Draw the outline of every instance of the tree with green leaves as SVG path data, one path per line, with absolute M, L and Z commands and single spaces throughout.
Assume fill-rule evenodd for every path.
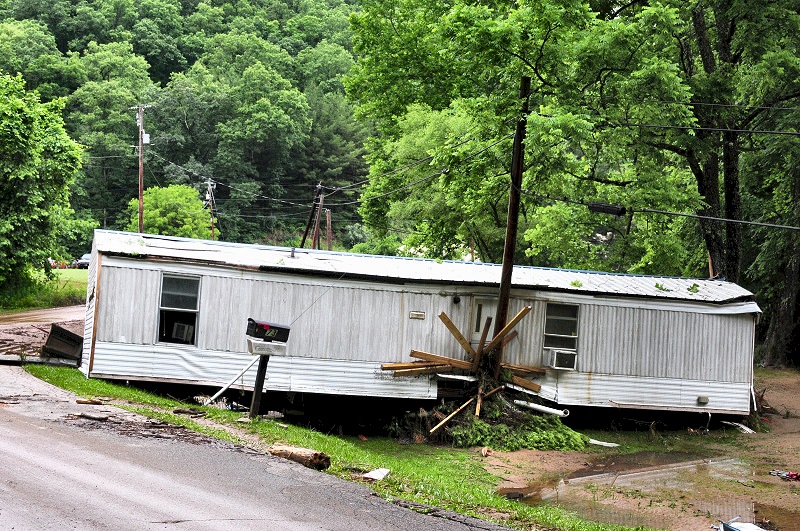
M 165 187 L 151 187 L 146 189 L 143 194 L 143 229 L 145 233 L 204 239 L 210 239 L 212 235 L 211 230 L 212 219 L 199 194 L 194 188 L 184 185 L 172 185 Z M 126 230 L 138 232 L 139 206 L 138 197 L 130 200 L 126 211 L 129 221 Z M 215 237 L 219 236 L 218 229 L 215 229 Z
M 25 84 L 21 76 L 12 77 L 0 73 L 0 197 L 0 245 L 0 291 L 10 291 L 34 280 L 33 271 L 46 266 L 48 257 L 60 254 L 63 245 L 58 236 L 63 234 L 63 225 L 71 213 L 68 200 L 69 186 L 80 168 L 81 150 L 78 144 L 71 140 L 65 131 L 61 114 L 65 102 L 58 100 L 43 104 L 36 93 L 25 90 Z

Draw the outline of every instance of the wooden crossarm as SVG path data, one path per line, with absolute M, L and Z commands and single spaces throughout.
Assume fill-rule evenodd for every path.
M 471 344 L 469 342 L 461 333 L 455 325 L 446 314 L 444 311 L 439 314 L 440 321 L 441 320 L 465 351 L 469 354 L 472 359 L 475 359 L 477 355 Z
M 460 369 L 471 370 L 472 364 L 471 362 L 425 352 L 416 350 L 411 350 L 411 357 L 421 359 L 432 362 L 446 364 Z
M 541 390 L 541 386 L 529 380 L 516 376 L 512 376 L 512 382 L 516 385 L 537 393 Z
M 495 335 L 491 342 L 486 346 L 485 351 L 490 351 L 498 346 L 504 337 L 512 330 L 515 325 L 531 311 L 532 307 L 530 306 L 526 306 L 510 321 L 506 325 L 499 333 Z

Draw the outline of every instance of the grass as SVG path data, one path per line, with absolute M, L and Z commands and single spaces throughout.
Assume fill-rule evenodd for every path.
M 372 437 L 365 441 L 357 437 L 334 436 L 297 426 L 264 419 L 243 424 L 237 421 L 243 414 L 232 411 L 189 404 L 155 395 L 136 388 L 118 385 L 95 379 L 86 379 L 77 369 L 40 365 L 26 365 L 26 370 L 35 376 L 86 398 L 110 398 L 119 406 L 138 413 L 222 439 L 242 443 L 241 437 L 236 435 L 238 430 L 244 430 L 258 437 L 263 445 L 278 442 L 323 451 L 332 458 L 328 473 L 350 480 L 358 480 L 363 472 L 379 468 L 388 468 L 392 472 L 384 480 L 370 485 L 378 494 L 387 499 L 402 499 L 421 504 L 445 508 L 464 514 L 485 518 L 491 515 L 506 525 L 521 529 L 531 529 L 534 525 L 563 530 L 586 531 L 613 531 L 630 529 L 626 527 L 588 522 L 558 508 L 549 506 L 531 506 L 496 495 L 495 488 L 499 479 L 485 471 L 474 451 L 428 445 L 401 445 L 396 440 L 384 437 Z M 210 427 L 173 413 L 175 409 L 189 407 L 201 410 L 218 427 Z
M 88 271 L 84 269 L 59 269 L 53 271 L 55 276 L 52 280 L 48 280 L 42 275 L 38 282 L 23 289 L 18 290 L 12 293 L 0 295 L 0 313 L 16 312 L 37 309 L 41 309 L 74 305 L 85 303 L 86 297 Z

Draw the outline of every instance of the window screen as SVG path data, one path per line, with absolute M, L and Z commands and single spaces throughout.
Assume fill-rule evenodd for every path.
M 161 308 L 169 308 L 191 310 L 198 310 L 199 279 L 195 278 L 176 277 L 164 276 L 163 279 L 161 301 Z
M 544 345 L 545 348 L 565 349 L 576 350 L 577 344 L 578 306 L 552 303 L 547 303 L 546 314 Z

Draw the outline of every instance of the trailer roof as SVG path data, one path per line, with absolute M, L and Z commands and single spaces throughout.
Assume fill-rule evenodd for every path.
M 104 253 L 144 259 L 162 259 L 268 271 L 279 271 L 349 278 L 360 278 L 393 283 L 403 282 L 436 283 L 455 285 L 499 286 L 502 266 L 495 264 L 381 256 L 234 243 L 102 230 L 95 230 L 94 250 Z M 514 266 L 512 278 L 513 287 L 568 292 L 590 295 L 608 295 L 641 297 L 711 303 L 722 303 L 752 301 L 754 294 L 734 283 L 718 280 L 608 273 L 523 266 Z

